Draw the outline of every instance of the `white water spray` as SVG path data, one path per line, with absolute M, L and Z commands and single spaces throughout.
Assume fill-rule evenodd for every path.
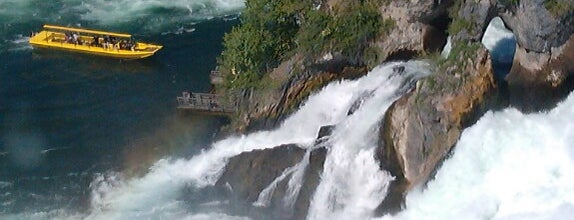
M 3 24 L 0 28 L 0 48 L 5 45 L 9 46 L 10 50 L 30 49 L 27 42 L 21 43 L 22 36 L 29 36 L 32 31 L 39 31 L 42 24 L 56 24 L 66 26 L 73 26 L 90 25 L 86 28 L 101 28 L 106 29 L 112 27 L 112 31 L 120 25 L 125 32 L 127 25 L 131 30 L 136 29 L 140 35 L 142 32 L 151 33 L 172 33 L 177 34 L 188 33 L 194 30 L 193 25 L 198 22 L 215 18 L 222 18 L 239 14 L 245 5 L 244 0 L 113 0 L 93 0 L 89 1 L 79 0 L 68 0 L 55 3 L 51 1 L 39 2 L 35 0 L 1 0 L 0 5 L 0 19 Z M 33 24 L 38 26 L 22 30 L 17 28 L 23 24 Z
M 401 219 L 571 219 L 574 213 L 574 96 L 572 94 L 554 109 L 546 113 L 524 114 L 514 109 L 508 109 L 498 112 L 488 112 L 474 125 L 464 131 L 451 159 L 446 160 L 433 181 L 428 184 L 428 188 L 411 192 L 407 195 L 406 210 L 394 218 Z
M 286 191 L 285 196 L 283 199 L 283 205 L 286 210 L 290 210 L 293 206 L 294 202 L 297 197 L 301 187 L 305 170 L 309 164 L 309 160 L 311 149 L 308 149 L 305 154 L 301 161 L 295 165 L 284 170 L 283 173 L 274 180 L 259 194 L 257 201 L 252 204 L 255 206 L 262 207 L 266 207 L 270 205 L 273 194 L 278 184 L 290 176 L 291 177 L 288 182 L 288 187 Z
M 503 63 L 512 63 L 514 56 L 516 45 L 516 40 L 514 34 L 509 30 L 505 27 L 504 23 L 500 17 L 496 17 L 492 19 L 484 33 L 482 44 L 488 49 L 492 56 L 492 59 L 498 62 Z
M 265 207 L 269 206 L 274 192 L 279 183 L 286 179 L 286 178 L 290 176 L 301 167 L 301 164 L 304 164 L 305 158 L 302 161 L 294 166 L 288 168 L 283 171 L 281 175 L 274 179 L 266 188 L 262 190 L 258 197 L 257 201 L 252 204 L 255 206 L 261 207 Z
M 172 0 L 168 1 L 156 0 L 118 0 L 114 1 L 102 0 L 94 0 L 77 5 L 77 10 L 86 12 L 81 15 L 82 19 L 87 20 L 97 21 L 103 24 L 113 24 L 125 22 L 129 22 L 146 17 L 158 10 L 181 10 L 183 14 L 187 16 L 187 19 L 194 20 L 202 20 L 238 13 L 244 6 L 244 0 Z M 170 18 L 150 17 L 160 22 L 170 20 Z M 179 21 L 183 18 L 177 18 Z
M 290 179 L 287 185 L 287 189 L 285 195 L 283 199 L 283 205 L 286 210 L 292 210 L 300 191 L 303 183 L 303 179 L 304 175 L 309 163 L 310 156 L 312 149 L 308 149 L 304 156 L 302 160 L 297 166 L 298 166 L 294 173 L 292 174 Z
M 388 107 L 401 95 L 400 91 L 404 91 L 404 85 L 414 78 L 422 77 L 430 74 L 428 66 L 421 63 L 409 63 L 412 65 L 405 65 L 405 76 L 393 75 L 393 64 L 374 69 L 368 76 L 359 80 L 359 88 L 370 88 L 373 94 L 368 99 L 364 100 L 361 107 L 337 126 L 327 144 L 331 146 L 328 152 L 321 181 L 312 200 L 308 218 L 313 219 L 364 219 L 371 216 L 386 194 L 388 184 L 393 178 L 385 171 L 380 170 L 375 157 L 375 151 L 379 137 L 378 126 Z
M 156 163 L 147 175 L 140 178 L 125 180 L 118 178 L 97 183 L 94 190 L 99 195 L 93 202 L 92 212 L 87 219 L 92 219 L 169 218 L 190 216 L 179 197 L 185 187 L 200 188 L 214 184 L 222 172 L 228 158 L 251 150 L 268 148 L 290 143 L 295 143 L 305 146 L 311 146 L 320 127 L 326 125 L 338 124 L 332 148 L 326 163 L 341 162 L 348 164 L 352 170 L 340 171 L 341 167 L 327 164 L 325 173 L 329 179 L 337 183 L 338 177 L 328 177 L 337 174 L 354 174 L 347 184 L 351 189 L 345 187 L 340 189 L 349 189 L 349 201 L 358 202 L 361 207 L 371 210 L 373 201 L 367 201 L 368 205 L 356 200 L 370 196 L 374 192 L 382 190 L 380 186 L 372 186 L 372 183 L 388 181 L 389 176 L 379 170 L 373 157 L 374 137 L 375 133 L 373 118 L 380 118 L 392 100 L 398 96 L 397 91 L 402 88 L 406 80 L 418 73 L 428 74 L 427 65 L 421 62 L 410 62 L 402 64 L 405 68 L 403 76 L 393 75 L 392 67 L 400 64 L 391 64 L 375 69 L 367 76 L 355 81 L 344 81 L 331 83 L 318 93 L 311 96 L 299 110 L 287 119 L 277 130 L 259 132 L 245 136 L 231 137 L 213 144 L 212 148 L 190 159 L 162 160 Z M 347 112 L 353 102 L 364 93 L 374 91 L 376 94 L 351 116 L 347 117 Z M 358 205 L 344 204 L 345 211 Z M 340 151 L 350 151 L 348 156 L 341 155 Z M 343 149 L 346 145 L 350 149 Z M 337 208 L 330 211 L 339 211 Z M 364 142 L 365 137 L 369 140 Z

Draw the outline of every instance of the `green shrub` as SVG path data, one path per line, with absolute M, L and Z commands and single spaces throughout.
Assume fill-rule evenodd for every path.
M 304 24 L 298 33 L 296 39 L 298 46 L 300 51 L 307 54 L 318 54 L 322 52 L 329 43 L 329 40 L 332 34 L 331 25 L 333 18 L 323 11 L 319 10 L 313 10 L 308 12 L 305 19 Z
M 467 32 L 471 32 L 472 30 L 472 23 L 464 18 L 464 17 L 459 16 L 459 12 L 462 6 L 462 1 L 464 0 L 455 0 L 454 4 L 449 9 L 449 17 L 453 18 L 448 28 L 448 33 L 451 37 L 457 34 L 462 31 L 466 30 Z
M 230 33 L 225 35 L 224 40 L 224 49 L 218 60 L 221 69 L 225 76 L 225 86 L 229 88 L 244 88 L 253 87 L 257 82 L 266 72 L 275 67 L 295 49 L 296 45 L 294 41 L 295 36 L 299 30 L 299 23 L 298 19 L 303 12 L 312 6 L 312 0 L 297 1 L 295 0 L 247 0 L 245 10 L 240 17 L 241 21 L 241 26 L 233 28 Z
M 574 13 L 574 1 L 572 0 L 545 0 L 544 5 L 547 10 L 555 17 L 561 17 L 570 13 Z
M 224 37 L 224 50 L 217 60 L 225 80 L 224 86 L 228 88 L 248 88 L 257 86 L 263 75 L 297 51 L 315 56 L 325 51 L 333 51 L 340 52 L 353 59 L 364 56 L 369 41 L 384 31 L 388 31 L 394 27 L 394 22 L 390 19 L 382 20 L 378 10 L 381 2 L 374 0 L 353 0 L 341 2 L 332 15 L 320 9 L 316 9 L 315 0 L 247 0 L 245 10 L 240 17 L 241 24 Z
M 300 51 L 316 55 L 325 51 L 337 51 L 348 57 L 355 57 L 360 56 L 363 52 L 367 43 L 382 32 L 386 32 L 394 27 L 394 22 L 391 18 L 382 20 L 378 10 L 381 3 L 378 1 L 355 1 L 342 2 L 338 7 L 334 9 L 335 15 L 328 15 L 326 12 L 318 10 L 310 10 L 306 17 L 304 24 L 297 35 L 297 40 Z
M 264 73 L 266 65 L 273 62 L 273 42 L 271 42 L 271 35 L 268 31 L 254 27 L 251 25 L 247 24 L 232 29 L 232 31 L 224 36 L 224 43 L 225 49 L 222 53 L 219 62 L 223 69 L 228 70 L 228 74 L 225 74 L 226 78 L 227 87 L 235 88 L 248 87 L 252 86 Z

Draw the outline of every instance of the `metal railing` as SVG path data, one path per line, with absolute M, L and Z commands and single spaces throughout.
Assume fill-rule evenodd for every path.
M 203 111 L 217 113 L 232 113 L 236 111 L 236 107 L 227 105 L 222 102 L 220 97 L 214 94 L 202 93 L 197 93 L 183 92 L 182 96 L 177 97 L 178 107 L 179 109 L 183 109 L 199 111 Z

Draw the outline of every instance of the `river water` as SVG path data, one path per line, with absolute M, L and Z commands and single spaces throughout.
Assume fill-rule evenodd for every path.
M 176 155 L 182 157 L 189 156 L 208 146 L 223 120 L 216 118 L 176 111 L 175 97 L 184 91 L 206 92 L 210 90 L 209 73 L 215 66 L 215 59 L 221 51 L 223 34 L 237 24 L 236 13 L 243 5 L 243 1 L 89 1 L 39 1 L 3 0 L 0 4 L 0 110 L 0 216 L 22 213 L 41 213 L 64 209 L 78 211 L 90 208 L 90 185 L 97 174 L 109 172 L 123 172 L 135 175 L 144 171 L 158 159 Z M 139 40 L 161 44 L 165 47 L 149 59 L 126 61 L 58 51 L 32 49 L 27 42 L 32 31 L 39 31 L 45 23 L 131 33 Z

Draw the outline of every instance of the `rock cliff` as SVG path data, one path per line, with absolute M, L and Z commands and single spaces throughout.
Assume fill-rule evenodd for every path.
M 308 158 L 305 158 L 306 150 L 301 148 L 294 144 L 278 146 L 270 149 L 252 151 L 243 153 L 235 157 L 231 158 L 226 167 L 224 172 L 216 184 L 220 191 L 226 191 L 233 197 L 249 205 L 257 201 L 260 193 L 282 174 L 287 169 L 294 166 L 306 159 L 308 160 L 308 164 L 305 168 L 302 180 L 299 184 L 301 185 L 301 189 L 294 200 L 293 207 L 286 207 L 288 206 L 283 199 L 287 192 L 287 184 L 290 180 L 290 175 L 278 182 L 276 188 L 271 194 L 269 199 L 269 203 L 260 208 L 266 209 L 271 215 L 281 219 L 304 219 L 307 213 L 311 198 L 320 181 L 320 177 L 327 152 L 326 147 L 320 147 L 320 143 L 326 139 L 330 134 L 332 126 L 325 126 L 320 130 L 314 147 L 310 149 L 311 151 Z
M 446 157 L 456 143 L 463 129 L 474 121 L 489 108 L 489 100 L 493 100 L 495 87 L 492 65 L 489 54 L 482 48 L 472 53 L 473 57 L 462 62 L 464 66 L 460 69 L 441 70 L 425 80 L 419 82 L 415 90 L 394 103 L 387 112 L 382 125 L 380 142 L 378 154 L 383 169 L 388 170 L 396 179 L 390 189 L 390 193 L 379 209 L 383 212 L 392 212 L 400 210 L 403 193 L 407 190 L 415 186 L 426 183 L 440 164 Z M 436 82 L 445 82 L 447 86 L 438 86 Z
M 574 15 L 571 8 L 556 11 L 543 0 L 498 1 L 494 0 L 444 0 L 440 1 L 420 0 L 400 0 L 396 1 L 384 1 L 379 8 L 381 19 L 391 19 L 394 23 L 391 29 L 368 42 L 370 52 L 354 57 L 346 57 L 335 51 L 310 59 L 308 55 L 298 53 L 280 64 L 267 75 L 276 85 L 260 89 L 244 90 L 239 100 L 240 110 L 234 125 L 235 130 L 242 132 L 273 128 L 299 105 L 310 93 L 335 80 L 359 77 L 372 67 L 386 61 L 429 57 L 436 63 L 435 74 L 418 82 L 415 89 L 395 102 L 388 110 L 381 124 L 379 145 L 377 155 L 383 169 L 387 170 L 397 179 L 391 183 L 388 194 L 378 209 L 379 214 L 396 212 L 402 208 L 405 193 L 413 187 L 423 185 L 431 178 L 457 142 L 463 129 L 471 125 L 486 111 L 490 109 L 503 98 L 500 89 L 508 83 L 510 104 L 526 111 L 538 110 L 550 107 L 571 91 L 574 85 L 571 74 L 574 70 Z M 234 192 L 248 202 L 254 202 L 261 190 L 277 177 L 283 169 L 300 161 L 305 152 L 295 146 L 285 146 L 275 149 L 245 153 L 232 159 L 218 184 L 229 183 Z M 513 65 L 506 82 L 497 82 L 494 78 L 490 53 L 479 43 L 489 22 L 494 16 L 501 16 L 506 26 L 512 30 L 518 41 Z M 308 208 L 309 198 L 319 180 L 319 175 L 325 155 L 324 150 L 313 152 L 310 159 L 313 172 L 305 174 L 305 185 L 295 205 L 300 211 Z M 445 58 L 435 56 L 443 47 L 449 34 L 453 45 L 451 55 Z M 321 10 L 330 10 L 342 4 L 340 0 L 330 0 L 321 5 Z M 291 217 L 301 219 L 305 214 L 298 213 Z
M 500 16 L 516 36 L 517 44 L 513 65 L 507 79 L 510 91 L 510 100 L 512 104 L 526 111 L 533 111 L 553 107 L 560 98 L 563 89 L 572 90 L 571 82 L 567 83 L 572 77 L 574 66 L 571 61 L 574 56 L 574 2 L 570 1 L 522 0 L 515 4 L 501 4 L 503 9 Z M 524 89 L 529 87 L 536 87 L 536 89 Z

